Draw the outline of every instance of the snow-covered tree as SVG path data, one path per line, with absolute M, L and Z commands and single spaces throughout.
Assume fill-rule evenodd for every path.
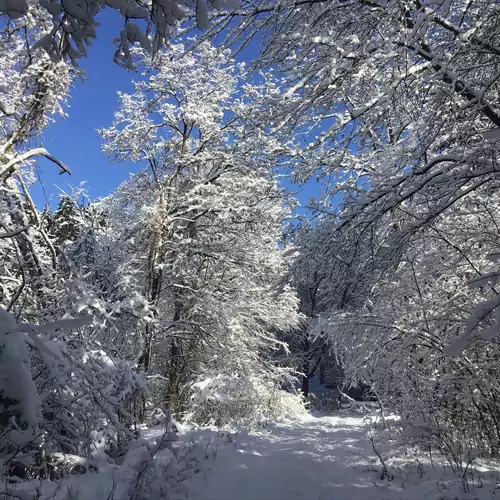
M 390 259 L 388 255 L 377 261 L 377 254 L 394 247 L 384 244 L 382 225 L 374 234 L 365 233 L 357 246 L 371 251 L 357 255 L 351 263 L 350 273 L 358 285 L 350 305 L 344 304 L 337 299 L 350 281 L 339 273 L 330 277 L 331 288 L 326 287 L 322 294 L 330 308 L 323 316 L 322 328 L 327 334 L 329 344 L 342 363 L 347 380 L 355 384 L 359 381 L 369 384 L 384 409 L 400 413 L 405 429 L 401 436 L 411 444 L 435 447 L 453 461 L 461 460 L 468 451 L 497 455 L 498 437 L 495 416 L 498 411 L 493 394 L 498 390 L 497 375 L 494 365 L 498 354 L 496 317 L 492 312 L 499 300 L 493 281 L 497 273 L 494 263 L 488 262 L 487 255 L 495 253 L 498 246 L 498 235 L 496 202 L 491 197 L 496 187 L 491 185 L 461 200 L 444 215 L 437 218 L 426 230 L 413 235 L 397 258 Z M 312 269 L 329 271 L 352 250 L 339 251 L 334 245 L 331 253 L 323 251 Z M 311 238 L 312 248 L 322 248 Z M 303 262 L 299 269 L 306 269 L 308 265 Z M 395 267 L 389 268 L 386 262 L 392 262 Z
M 228 12 L 238 7 L 239 3 L 232 0 L 197 0 L 193 1 L 163 0 L 142 1 L 137 0 L 3 0 L 0 4 L 0 12 L 6 23 L 22 18 L 27 18 L 32 22 L 37 22 L 41 19 L 50 22 L 50 27 L 36 43 L 35 47 L 42 47 L 55 62 L 66 59 L 75 64 L 78 58 L 87 55 L 87 47 L 96 36 L 97 16 L 105 8 L 111 8 L 118 12 L 123 19 L 123 27 L 117 35 L 116 44 L 115 61 L 133 70 L 131 47 L 138 42 L 148 53 L 155 54 L 174 33 L 174 28 L 183 20 L 201 29 L 206 29 L 209 25 L 209 11 L 216 10 Z M 192 17 L 197 22 L 191 23 Z
M 30 142 L 38 137 L 53 114 L 63 114 L 63 107 L 72 78 L 72 71 L 64 62 L 54 63 L 43 50 L 32 47 L 48 28 L 49 23 L 42 19 L 37 22 L 24 18 L 15 23 L 4 26 L 0 34 L 0 183 L 2 189 L 0 196 L 1 253 L 6 257 L 2 259 L 2 303 L 9 310 L 21 303 L 25 297 L 36 296 L 38 292 L 32 287 L 41 286 L 42 280 L 55 271 L 55 249 L 43 227 L 42 216 L 37 210 L 29 194 L 29 187 L 32 180 L 31 164 L 37 156 L 45 156 L 64 172 L 69 172 L 67 167 L 43 148 L 30 148 Z
M 332 321 L 331 338 L 350 378 L 368 380 L 383 403 L 398 409 L 404 417 L 425 422 L 434 432 L 442 422 L 450 434 L 443 434 L 452 446 L 465 442 L 496 454 L 495 406 L 490 403 L 497 388 L 490 359 L 495 359 L 497 331 L 493 312 L 499 302 L 493 281 L 497 274 L 485 257 L 498 251 L 498 235 L 494 205 L 498 188 L 499 72 L 500 51 L 495 42 L 500 29 L 500 19 L 495 2 L 451 0 L 446 2 L 339 0 L 308 2 L 286 0 L 260 3 L 239 13 L 241 22 L 226 26 L 227 16 L 211 27 L 211 33 L 225 35 L 227 44 L 241 44 L 264 32 L 263 45 L 257 67 L 279 71 L 283 94 L 262 115 L 276 137 L 293 133 L 305 141 L 292 157 L 292 173 L 298 181 L 317 179 L 326 195 L 311 206 L 321 220 L 308 240 L 300 242 L 297 276 L 306 283 L 316 276 L 321 278 L 321 294 Z M 467 284 L 472 279 L 483 288 L 471 290 Z
M 40 211 L 31 198 L 30 187 L 34 181 L 33 162 L 38 156 L 44 156 L 60 168 L 62 173 L 69 173 L 68 167 L 41 147 L 31 147 L 39 140 L 45 126 L 56 115 L 65 115 L 63 110 L 74 71 L 64 60 L 55 61 L 37 44 L 52 29 L 51 18 L 35 4 L 29 14 L 17 20 L 3 24 L 0 34 L 0 345 L 0 471 L 27 468 L 40 471 L 46 454 L 59 451 L 88 456 L 114 447 L 109 443 L 131 438 L 134 416 L 126 410 L 136 393 L 142 391 L 141 379 L 134 370 L 134 365 L 107 355 L 94 340 L 91 334 L 95 327 L 91 316 L 83 322 L 76 306 L 82 295 L 89 294 L 93 290 L 78 274 L 65 252 L 66 243 L 77 236 L 77 231 L 63 231 L 66 203 L 52 218 L 47 211 Z
M 112 284 L 112 295 L 128 318 L 121 342 L 148 375 L 159 379 L 157 403 L 171 405 L 177 410 L 189 408 L 189 383 L 196 382 L 192 388 L 195 392 L 210 380 L 225 385 L 228 393 L 247 383 L 261 384 L 256 390 L 262 408 L 271 395 L 258 392 L 284 384 L 290 372 L 275 365 L 272 352 L 287 348 L 276 339 L 274 332 L 293 328 L 298 320 L 295 295 L 287 288 L 277 290 L 278 278 L 287 270 L 283 251 L 278 245 L 287 211 L 284 196 L 273 176 L 272 169 L 286 149 L 273 138 L 267 137 L 256 116 L 264 93 L 277 91 L 272 82 L 257 86 L 241 83 L 242 67 L 233 62 L 228 51 L 221 51 L 204 42 L 195 51 L 185 54 L 182 46 L 174 46 L 151 63 L 145 60 L 148 79 L 136 83 L 134 94 L 120 94 L 120 107 L 112 127 L 100 131 L 105 141 L 103 149 L 117 161 L 128 159 L 143 163 L 148 168 L 124 183 L 99 205 L 107 220 L 101 239 L 103 247 L 112 249 L 105 273 Z M 202 416 L 199 402 L 190 407 L 198 419 L 222 418 L 216 411 L 217 403 Z M 212 396 L 218 391 L 215 384 L 209 392 Z M 257 408 L 253 402 L 245 411 Z M 135 343 L 126 339 L 135 334 Z

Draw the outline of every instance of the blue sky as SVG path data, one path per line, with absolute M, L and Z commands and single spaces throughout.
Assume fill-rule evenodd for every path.
M 100 150 L 101 142 L 96 129 L 112 124 L 114 113 L 118 106 L 117 90 L 128 92 L 133 90 L 132 80 L 140 78 L 140 75 L 126 70 L 113 62 L 115 47 L 112 40 L 119 35 L 123 21 L 119 14 L 111 9 L 105 9 L 99 16 L 100 25 L 97 30 L 97 38 L 88 50 L 88 57 L 80 60 L 80 66 L 85 70 L 85 80 L 77 79 L 72 90 L 67 111 L 69 118 L 63 119 L 58 117 L 46 129 L 43 134 L 42 144 L 52 154 L 69 166 L 73 175 L 59 175 L 57 166 L 45 159 L 40 159 L 36 169 L 39 182 L 34 183 L 31 191 L 35 202 L 40 208 L 46 205 L 57 206 L 57 196 L 62 190 L 69 192 L 69 185 L 76 186 L 83 182 L 92 199 L 106 196 L 133 172 L 140 170 L 141 166 L 130 163 L 111 163 Z M 294 192 L 301 191 L 298 196 L 303 205 L 316 191 L 313 180 L 301 189 L 284 181 L 286 186 Z M 254 44 L 239 55 L 238 59 L 248 59 L 257 55 L 258 47 Z
M 69 166 L 73 172 L 71 176 L 59 175 L 57 166 L 46 160 L 40 160 L 37 171 L 41 182 L 34 185 L 32 191 L 35 202 L 40 206 L 49 203 L 53 205 L 58 201 L 52 195 L 61 192 L 54 185 L 67 190 L 69 184 L 76 186 L 83 181 L 87 181 L 86 186 L 92 198 L 105 196 L 139 167 L 129 164 L 112 164 L 100 150 L 101 142 L 96 132 L 97 128 L 110 125 L 118 105 L 117 90 L 132 91 L 132 80 L 140 77 L 113 63 L 113 58 L 115 47 L 111 40 L 119 35 L 123 19 L 111 9 L 106 9 L 99 17 L 101 25 L 98 29 L 98 37 L 88 49 L 88 57 L 80 60 L 79 64 L 85 71 L 85 80 L 76 79 L 67 110 L 69 117 L 65 119 L 58 118 L 45 129 L 43 136 L 43 146 L 52 154 Z

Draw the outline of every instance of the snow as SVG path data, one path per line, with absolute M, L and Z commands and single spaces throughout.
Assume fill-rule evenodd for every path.
M 243 500 L 264 499 L 268 500 L 289 499 L 302 499 L 365 498 L 372 485 L 369 474 L 364 476 L 352 466 L 359 464 L 364 450 L 361 438 L 365 434 L 362 419 L 352 418 L 346 420 L 333 417 L 315 418 L 310 416 L 299 424 L 275 427 L 269 432 L 264 432 L 252 435 L 246 442 L 236 443 L 236 450 L 224 449 L 219 453 L 211 473 L 198 484 L 191 498 L 198 500 L 230 500 L 236 498 Z
M 205 469 L 193 479 L 188 497 L 193 500 L 307 500 L 330 500 L 339 498 L 360 499 L 409 500 L 459 498 L 494 498 L 498 471 L 489 482 L 485 481 L 475 491 L 464 494 L 461 490 L 462 486 L 442 464 L 436 467 L 422 466 L 424 459 L 417 463 L 414 456 L 411 461 L 396 449 L 389 453 L 388 466 L 393 476 L 391 481 L 380 479 L 380 465 L 377 461 L 367 434 L 367 423 L 363 417 L 353 416 L 328 416 L 316 417 L 310 415 L 293 424 L 273 426 L 264 431 L 246 435 L 236 435 L 231 443 L 219 444 L 217 455 L 210 469 Z
M 114 500 L 128 500 L 132 498 L 161 498 L 157 496 L 133 496 L 130 488 L 142 466 L 151 462 L 156 470 L 155 478 L 169 483 L 168 496 L 170 500 L 188 499 L 195 500 L 327 500 L 342 498 L 370 500 L 422 500 L 474 499 L 481 500 L 495 498 L 500 470 L 497 464 L 476 467 L 476 483 L 470 483 L 470 491 L 464 493 L 461 484 L 444 464 L 436 462 L 434 467 L 414 454 L 410 457 L 396 449 L 382 449 L 391 476 L 390 480 L 380 478 L 380 467 L 368 437 L 367 421 L 363 416 L 343 415 L 332 416 L 306 416 L 295 422 L 277 425 L 273 424 L 262 430 L 254 432 L 222 432 L 216 428 L 197 428 L 176 424 L 178 435 L 167 447 L 162 446 L 163 428 L 141 429 L 141 437 L 129 449 L 120 465 L 98 461 L 91 462 L 99 472 L 88 472 L 82 475 L 69 474 L 61 481 L 34 481 L 8 487 L 24 498 L 37 488 L 43 493 L 42 499 L 64 500 L 70 488 L 78 500 L 96 500 L 110 498 Z M 182 464 L 195 463 L 190 469 Z M 66 456 L 73 463 L 76 457 Z M 81 466 L 90 465 L 81 459 Z

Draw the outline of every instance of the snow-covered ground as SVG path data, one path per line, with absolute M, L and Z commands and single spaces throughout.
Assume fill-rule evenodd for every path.
M 310 417 L 299 424 L 275 426 L 270 431 L 237 438 L 233 450 L 226 446 L 220 450 L 211 470 L 203 473 L 193 486 L 192 498 L 198 500 L 256 500 L 308 499 L 329 500 L 336 498 L 381 498 L 374 493 L 372 475 L 361 472 L 366 466 L 364 439 L 366 433 L 362 418 Z
M 220 445 L 216 460 L 193 479 L 188 498 L 195 500 L 293 500 L 376 499 L 405 500 L 475 498 L 499 498 L 500 492 L 496 487 L 497 472 L 492 468 L 482 468 L 483 481 L 472 485 L 468 493 L 463 492 L 461 483 L 454 478 L 449 468 L 427 466 L 423 461 L 415 462 L 415 457 L 400 457 L 396 452 L 385 457 L 390 468 L 391 480 L 380 480 L 381 468 L 367 435 L 367 425 L 362 417 L 347 416 L 309 417 L 298 424 L 275 426 L 265 432 L 236 436 L 234 442 Z
M 362 416 L 336 416 L 307 416 L 299 422 L 269 426 L 265 430 L 251 433 L 243 432 L 223 433 L 214 428 L 195 429 L 179 426 L 178 459 L 174 460 L 172 450 L 163 447 L 154 453 L 163 431 L 159 428 L 146 430 L 136 447 L 131 448 L 120 465 L 106 464 L 99 473 L 90 473 L 80 476 L 69 476 L 60 482 L 34 482 L 21 484 L 14 492 L 23 500 L 35 498 L 57 500 L 134 500 L 167 498 L 171 500 L 311 500 L 360 499 L 403 500 L 488 499 L 500 497 L 498 469 L 493 465 L 476 469 L 474 481 L 469 481 L 470 489 L 466 494 L 459 480 L 444 465 L 432 465 L 423 457 L 407 456 L 398 450 L 385 447 L 380 449 L 389 468 L 391 479 L 380 479 L 381 468 L 368 437 L 366 423 Z M 150 462 L 151 468 L 141 480 L 139 491 L 131 487 L 139 469 L 148 463 L 147 456 L 155 456 Z

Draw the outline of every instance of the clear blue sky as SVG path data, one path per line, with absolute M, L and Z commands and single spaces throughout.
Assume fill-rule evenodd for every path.
M 113 9 L 105 9 L 99 16 L 100 25 L 97 31 L 97 38 L 88 49 L 88 57 L 80 60 L 79 64 L 85 71 L 85 80 L 77 79 L 72 90 L 67 111 L 69 116 L 65 119 L 58 118 L 44 130 L 42 143 L 47 150 L 70 167 L 72 175 L 59 175 L 57 166 L 45 159 L 38 160 L 37 173 L 40 182 L 35 183 L 31 191 L 35 202 L 40 208 L 49 203 L 53 207 L 57 206 L 57 196 L 61 189 L 69 192 L 68 185 L 77 186 L 83 181 L 92 200 L 107 195 L 133 172 L 138 171 L 142 166 L 130 163 L 112 164 L 105 155 L 100 152 L 101 141 L 96 131 L 97 128 L 110 125 L 118 105 L 117 91 L 121 90 L 127 92 L 133 90 L 132 81 L 140 78 L 140 75 L 126 70 L 112 62 L 115 48 L 112 40 L 119 35 L 124 20 Z M 298 197 L 303 205 L 318 190 L 314 182 L 310 182 L 301 191 Z M 239 58 L 251 58 L 257 55 L 258 48 L 255 44 L 246 50 Z M 294 192 L 301 188 L 292 186 Z
M 123 21 L 118 14 L 111 9 L 107 9 L 99 15 L 98 37 L 88 49 L 88 57 L 79 61 L 80 66 L 85 70 L 85 80 L 77 79 L 72 90 L 67 111 L 69 117 L 65 119 L 58 118 L 45 129 L 43 136 L 43 145 L 52 154 L 69 166 L 72 171 L 72 176 L 58 175 L 58 167 L 45 159 L 39 161 L 38 171 L 40 180 L 32 189 L 33 198 L 39 206 L 49 203 L 53 205 L 58 201 L 50 196 L 59 192 L 55 185 L 65 190 L 69 184 L 76 186 L 83 181 L 87 181 L 87 188 L 92 198 L 100 197 L 108 194 L 133 171 L 139 168 L 131 164 L 118 164 L 110 163 L 105 155 L 101 154 L 100 147 L 101 142 L 96 132 L 97 128 L 110 125 L 118 105 L 117 90 L 132 91 L 132 80 L 141 77 L 113 63 L 113 58 L 115 47 L 111 40 L 119 35 Z

